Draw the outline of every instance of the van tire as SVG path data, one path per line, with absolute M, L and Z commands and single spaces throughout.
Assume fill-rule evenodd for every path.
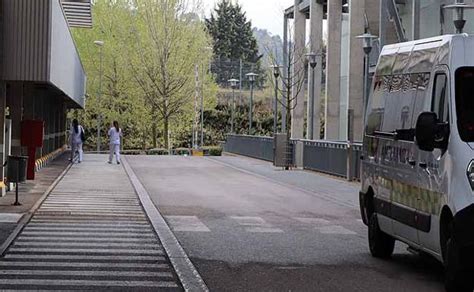
M 376 213 L 372 213 L 369 219 L 368 238 L 370 251 L 373 257 L 380 258 L 389 258 L 392 254 L 394 250 L 395 243 L 395 239 L 389 235 L 383 232 L 379 227 L 378 221 Z
M 446 244 L 445 276 L 445 290 L 448 292 L 472 292 L 473 290 L 472 284 L 469 280 L 471 275 L 467 269 L 462 267 L 461 260 L 459 256 L 459 249 L 453 239 L 449 238 Z

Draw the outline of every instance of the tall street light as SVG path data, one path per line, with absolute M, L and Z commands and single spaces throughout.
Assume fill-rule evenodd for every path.
M 249 114 L 249 135 L 252 135 L 252 123 L 253 112 L 252 114 L 253 108 L 253 86 L 258 75 L 258 74 L 252 72 L 245 75 L 248 77 L 250 83 L 250 87 Z
M 103 48 L 104 42 L 99 40 L 97 40 L 93 43 L 98 46 L 99 46 L 100 52 L 99 51 L 100 57 L 100 67 L 99 84 L 98 105 L 98 112 L 99 110 L 97 121 L 97 151 L 99 154 L 101 147 L 101 143 L 100 139 L 101 135 L 100 132 L 102 115 L 101 111 L 102 111 L 101 105 L 102 85 L 103 65 Z
M 372 49 L 372 44 L 373 40 L 377 38 L 377 36 L 369 34 L 370 33 L 365 33 L 362 35 L 356 36 L 356 38 L 361 39 L 362 39 L 363 43 L 363 48 L 365 55 L 364 81 L 363 107 L 364 113 L 363 111 L 364 122 L 365 124 L 366 120 L 367 105 L 369 97 L 369 63 L 370 59 L 369 56 Z
M 240 81 L 238 79 L 232 78 L 234 79 L 230 79 L 227 81 L 231 83 L 230 84 L 232 89 L 232 96 L 231 113 L 231 134 L 235 133 L 234 132 L 234 121 L 235 103 L 235 90 Z
M 274 136 L 277 132 L 278 114 L 278 79 L 280 75 L 280 66 L 276 64 L 270 67 L 273 69 L 273 75 L 275 80 L 274 95 L 274 115 L 273 128 L 273 132 Z
M 200 125 L 200 144 L 202 148 L 204 145 L 204 135 L 203 131 L 204 117 L 204 80 L 205 76 L 204 67 L 203 68 L 203 72 L 202 77 L 201 86 L 200 115 L 201 120 Z M 209 46 L 205 46 L 207 47 L 204 47 L 204 50 L 212 53 L 213 52 L 213 48 Z M 209 63 L 208 72 L 211 73 L 212 58 Z
M 454 24 L 456 28 L 456 33 L 460 34 L 464 32 L 463 31 L 466 21 L 464 17 L 464 9 L 473 9 L 474 5 L 465 4 L 463 0 L 456 0 L 454 4 L 450 5 L 446 5 L 442 8 L 447 9 L 455 9 Z
M 311 77 L 309 86 L 310 90 L 309 95 L 309 103 L 308 105 L 310 110 L 309 111 L 308 124 L 307 139 L 312 140 L 314 136 L 314 97 L 315 91 L 314 93 L 315 81 L 315 68 L 317 64 L 317 54 L 313 52 L 309 52 L 311 53 L 305 54 L 308 59 L 309 64 L 311 68 Z

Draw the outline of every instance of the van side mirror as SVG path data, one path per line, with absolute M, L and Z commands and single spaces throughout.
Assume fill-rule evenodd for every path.
M 432 112 L 422 112 L 419 116 L 417 120 L 415 131 L 416 142 L 419 148 L 424 151 L 433 151 L 435 147 L 435 138 L 437 130 L 437 117 L 436 113 Z

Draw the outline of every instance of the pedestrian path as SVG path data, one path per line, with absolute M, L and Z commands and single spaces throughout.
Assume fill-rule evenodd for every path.
M 0 290 L 19 290 L 69 290 L 73 289 L 90 290 L 157 291 L 181 291 L 182 288 L 161 244 L 146 216 L 123 168 L 119 165 L 106 165 L 106 157 L 101 155 L 86 156 L 83 163 L 74 165 L 43 203 L 0 261 Z

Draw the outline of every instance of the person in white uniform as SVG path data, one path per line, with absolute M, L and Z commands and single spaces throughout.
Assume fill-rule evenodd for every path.
M 108 134 L 108 135 L 110 139 L 110 146 L 109 159 L 108 163 L 111 164 L 112 162 L 114 153 L 115 153 L 117 164 L 120 164 L 120 146 L 121 142 L 122 132 L 117 121 L 113 121 L 113 126 L 109 129 Z
M 78 152 L 78 163 L 81 163 L 83 159 L 83 151 L 82 147 L 83 145 L 84 131 L 83 127 L 79 124 L 77 119 L 73 119 L 70 132 L 70 139 L 72 152 L 71 159 L 74 163 L 74 157 L 76 152 Z

